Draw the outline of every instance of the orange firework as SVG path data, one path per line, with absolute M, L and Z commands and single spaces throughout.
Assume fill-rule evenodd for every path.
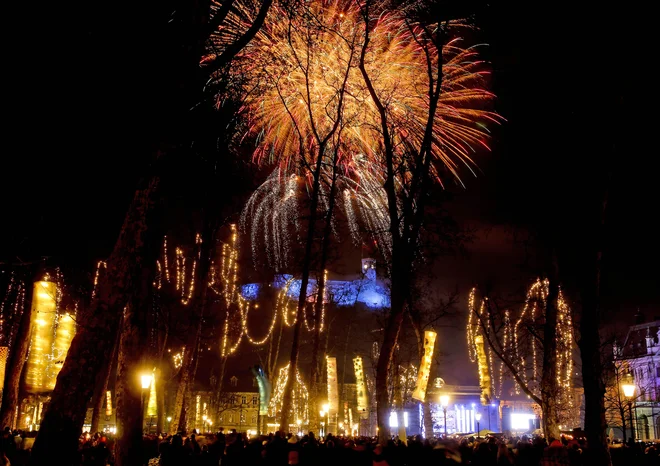
M 254 159 L 259 163 L 277 163 L 286 173 L 315 156 L 319 138 L 328 133 L 339 116 L 341 129 L 332 140 L 341 168 L 350 173 L 355 154 L 361 154 L 374 164 L 368 168 L 380 172 L 381 139 L 379 115 L 367 91 L 357 65 L 364 42 L 364 23 L 357 3 L 312 1 L 295 14 L 274 7 L 265 26 L 240 58 L 243 66 L 237 67 L 245 79 L 245 104 L 250 120 L 249 130 L 256 138 L 258 144 Z M 427 57 L 419 44 L 421 31 L 407 22 L 401 13 L 389 12 L 376 19 L 365 55 L 365 66 L 377 92 L 386 107 L 396 150 L 420 146 L 429 112 Z M 499 120 L 498 116 L 486 109 L 495 96 L 485 88 L 485 68 L 473 47 L 463 48 L 461 39 L 453 39 L 442 47 L 442 90 L 433 129 L 432 152 L 435 160 L 445 166 L 458 178 L 458 164 L 473 165 L 472 155 L 479 146 L 487 147 L 488 132 L 484 123 Z M 438 63 L 432 59 L 431 66 L 437 72 Z M 341 86 L 346 73 L 346 85 Z

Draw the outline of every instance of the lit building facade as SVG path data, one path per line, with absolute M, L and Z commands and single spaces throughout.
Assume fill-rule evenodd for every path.
M 235 375 L 230 376 L 224 383 L 225 390 L 217 394 L 211 391 L 198 391 L 194 393 L 188 408 L 189 418 L 187 424 L 189 430 L 195 429 L 199 432 L 217 431 L 222 427 L 226 433 L 234 429 L 238 432 L 256 433 L 258 429 L 260 401 L 258 387 L 254 378 L 243 374 L 241 378 Z
M 614 413 L 623 413 L 625 418 L 623 423 L 620 415 L 609 416 L 610 429 L 621 428 L 621 424 L 627 424 L 627 438 L 633 433 L 630 428 L 632 416 L 635 438 L 645 440 L 655 440 L 660 439 L 660 320 L 657 319 L 649 322 L 643 322 L 643 317 L 638 312 L 637 317 L 638 323 L 630 327 L 622 346 L 616 342 L 613 346 L 615 372 L 615 376 L 609 381 L 607 393 L 615 395 L 607 398 L 608 402 L 606 408 L 607 412 Z M 631 397 L 622 393 L 623 384 L 634 384 L 634 391 Z M 613 436 L 620 437 L 617 433 L 612 432 Z
M 434 435 L 443 435 L 446 431 L 448 435 L 476 433 L 478 428 L 481 431 L 488 430 L 494 432 L 500 432 L 499 401 L 493 401 L 485 406 L 481 404 L 481 388 L 477 386 L 447 385 L 440 379 L 436 378 L 427 390 L 427 396 L 431 401 L 431 407 L 433 423 Z M 445 424 L 445 413 L 440 401 L 440 396 L 448 396 L 448 404 L 446 408 L 446 427 Z M 423 418 L 421 414 L 421 404 L 419 404 L 417 416 L 419 425 L 423 426 Z M 481 419 L 476 421 L 479 414 Z

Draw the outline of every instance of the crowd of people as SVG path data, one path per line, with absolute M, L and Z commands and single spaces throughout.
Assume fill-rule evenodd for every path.
M 313 432 L 299 436 L 281 432 L 249 438 L 246 434 L 234 431 L 200 435 L 195 430 L 189 435 L 181 433 L 173 435 L 144 435 L 143 465 L 154 466 L 277 466 L 283 465 L 356 466 L 472 465 L 477 466 L 587 466 L 591 465 L 588 445 L 584 439 L 563 437 L 547 441 L 541 437 L 524 436 L 518 437 L 490 436 L 485 438 L 437 439 L 426 439 L 416 436 L 405 439 L 393 438 L 384 447 L 371 437 L 348 437 L 328 435 L 318 439 Z M 660 466 L 660 445 L 631 442 L 626 445 L 614 446 L 610 449 L 613 466 Z M 87 433 L 80 436 L 80 465 L 85 466 L 105 466 L 113 464 L 114 437 L 110 434 L 98 433 L 91 435 Z M 0 443 L 0 466 L 10 465 L 17 466 L 26 465 L 29 458 L 28 440 L 34 437 L 6 428 Z
M 318 439 L 313 432 L 300 436 L 281 432 L 249 438 L 244 434 L 234 432 L 199 435 L 194 431 L 189 435 L 179 434 L 168 436 L 145 436 L 144 457 L 149 466 L 176 466 L 180 465 L 203 466 L 249 466 L 309 465 L 328 466 L 384 466 L 449 465 L 458 464 L 480 466 L 590 466 L 589 449 L 584 439 L 571 439 L 564 437 L 547 441 L 541 437 L 499 437 L 451 439 L 426 439 L 416 436 L 405 439 L 394 438 L 384 446 L 379 445 L 374 437 L 346 437 L 329 435 Z M 632 443 L 620 448 L 611 448 L 614 466 L 654 466 L 660 463 L 659 449 L 653 444 Z M 105 457 L 109 441 L 98 435 L 91 438 L 83 448 L 83 464 L 91 466 L 106 464 L 94 462 Z

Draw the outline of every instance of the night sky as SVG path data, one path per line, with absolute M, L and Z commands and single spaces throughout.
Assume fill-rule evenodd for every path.
M 493 2 L 478 13 L 479 40 L 490 44 L 485 56 L 493 65 L 493 89 L 498 96 L 497 109 L 507 121 L 494 130 L 493 153 L 478 156 L 481 171 L 475 179 L 465 172 L 466 190 L 449 185 L 453 200 L 448 207 L 460 224 L 474 229 L 476 236 L 467 246 L 467 256 L 446 257 L 437 267 L 439 289 L 458 289 L 464 294 L 472 285 L 488 281 L 504 294 L 519 292 L 533 276 L 521 245 L 512 240 L 550 220 L 569 238 L 574 234 L 583 242 L 581 225 L 599 182 L 611 176 L 602 286 L 604 317 L 608 325 L 629 325 L 638 306 L 649 318 L 660 314 L 660 257 L 658 250 L 657 150 L 653 140 L 657 113 L 649 62 L 649 32 L 631 6 L 620 6 L 616 13 L 597 8 L 580 10 L 555 2 L 523 9 L 509 2 Z M 131 116 L 131 103 L 122 97 L 130 72 L 115 58 L 106 59 L 106 52 L 122 43 L 120 12 L 96 11 L 102 7 L 71 4 L 43 9 L 36 16 L 17 15 L 31 26 L 16 36 L 17 47 L 9 53 L 10 84 L 5 87 L 5 145 L 2 158 L 0 260 L 16 262 L 49 257 L 52 263 L 91 270 L 96 260 L 107 257 L 117 236 L 126 207 L 147 160 L 134 135 L 150 123 Z

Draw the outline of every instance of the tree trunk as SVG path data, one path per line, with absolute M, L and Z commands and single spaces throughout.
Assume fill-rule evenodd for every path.
M 147 255 L 147 244 L 159 242 L 160 237 L 148 228 L 156 197 L 159 178 L 155 177 L 137 190 L 128 211 L 120 234 L 112 254 L 108 260 L 107 273 L 101 276 L 96 295 L 87 312 L 79 319 L 86 325 L 80 326 L 72 342 L 66 359 L 59 375 L 32 451 L 30 464 L 37 466 L 50 463 L 55 456 L 62 466 L 77 464 L 78 438 L 81 432 L 87 409 L 87 402 L 91 399 L 97 375 L 111 351 L 127 297 L 139 287 L 140 271 L 145 264 L 154 262 Z
M 141 272 L 141 286 L 139 292 L 134 294 L 127 306 L 121 329 L 118 356 L 116 392 L 116 413 L 118 437 L 115 447 L 115 466 L 138 466 L 142 463 L 143 449 L 144 415 L 148 399 L 149 389 L 142 388 L 141 376 L 153 374 L 153 368 L 148 362 L 145 357 L 148 338 L 147 317 L 147 311 L 151 302 L 150 291 L 153 280 L 153 267 L 144 266 Z
M 162 370 L 159 366 L 155 372 L 156 394 L 157 412 L 156 429 L 159 434 L 165 431 L 166 422 L 165 401 L 165 384 L 163 380 Z
M 425 438 L 433 438 L 434 434 L 433 427 L 433 423 L 431 405 L 428 395 L 422 405 L 423 413 L 423 422 L 425 433 Z
M 194 380 L 197 352 L 201 335 L 204 312 L 207 304 L 208 294 L 208 279 L 212 253 L 215 249 L 215 235 L 217 230 L 216 219 L 211 220 L 207 218 L 204 222 L 204 230 L 202 236 L 202 243 L 200 247 L 197 281 L 198 285 L 195 292 L 191 315 L 191 331 L 185 347 L 184 356 L 180 372 L 180 376 L 174 403 L 173 412 L 170 430 L 175 433 L 186 428 L 181 421 L 181 415 L 185 400 L 186 393 Z
M 317 407 L 321 405 L 322 381 L 320 375 L 320 367 L 319 354 L 321 339 L 321 315 L 324 304 L 325 290 L 326 285 L 325 280 L 325 270 L 328 257 L 328 253 L 332 231 L 332 221 L 335 204 L 336 170 L 336 151 L 335 154 L 333 168 L 329 204 L 324 227 L 319 275 L 317 295 L 315 303 L 314 322 L 314 331 L 311 365 L 311 389 L 309 417 L 310 424 L 309 427 L 311 431 L 320 432 L 320 421 Z
M 383 340 L 381 347 L 376 369 L 376 400 L 377 408 L 378 440 L 381 445 L 386 445 L 392 436 L 389 427 L 389 412 L 388 379 L 397 342 L 404 315 L 403 285 L 401 276 L 395 274 L 394 265 L 392 270 L 391 307 L 390 315 L 388 319 Z
M 17 426 L 16 414 L 19 400 L 19 387 L 30 344 L 31 334 L 32 313 L 35 311 L 32 308 L 32 286 L 25 286 L 26 292 L 29 296 L 26 301 L 25 309 L 22 314 L 15 339 L 11 349 L 8 364 L 8 369 L 5 374 L 4 389 L 2 393 L 2 403 L 0 411 L 0 429 L 8 426 L 15 430 Z
M 99 431 L 100 421 L 103 411 L 103 403 L 106 398 L 106 393 L 112 371 L 112 367 L 117 355 L 119 343 L 119 333 L 115 339 L 115 343 L 110 358 L 104 362 L 103 366 L 97 377 L 93 397 L 93 410 L 90 431 L 91 435 Z
M 547 297 L 544 328 L 543 364 L 541 384 L 541 404 L 544 426 L 544 434 L 546 439 L 559 439 L 560 433 L 558 418 L 558 400 L 559 388 L 557 378 L 557 357 L 556 353 L 557 345 L 556 339 L 557 333 L 557 322 L 558 318 L 557 301 L 559 290 L 558 274 L 556 268 L 556 260 L 553 260 L 552 271 L 549 278 L 549 292 Z
M 594 243 L 594 255 L 587 258 L 587 264 L 582 291 L 582 311 L 580 325 L 580 337 L 578 344 L 580 349 L 585 403 L 585 431 L 589 447 L 588 451 L 589 463 L 595 466 L 609 466 L 611 462 L 606 434 L 607 426 L 604 400 L 606 388 L 603 376 L 604 372 L 600 353 L 601 345 L 599 330 L 601 322 L 600 309 L 600 278 L 605 217 L 607 205 L 607 190 L 603 197 L 600 214 L 600 222 L 597 228 Z
M 317 215 L 317 211 L 319 196 L 321 170 L 324 150 L 323 146 L 319 147 L 314 174 L 314 178 L 311 203 L 310 208 L 310 216 L 305 247 L 305 251 L 297 311 L 297 318 L 294 329 L 287 381 L 284 391 L 280 424 L 280 430 L 288 433 L 289 430 L 293 389 L 296 378 L 298 367 L 300 335 L 306 310 L 307 296 L 307 286 L 308 286 L 312 252 Z M 310 408 L 316 410 L 317 406 Z

